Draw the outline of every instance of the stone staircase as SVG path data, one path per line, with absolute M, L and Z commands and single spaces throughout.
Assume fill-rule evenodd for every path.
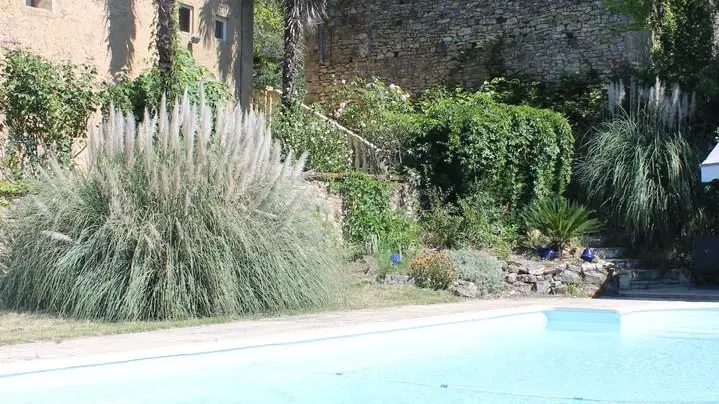
M 706 300 L 719 301 L 719 290 L 696 288 L 692 280 L 690 270 L 662 270 L 647 266 L 640 260 L 631 257 L 626 248 L 610 246 L 603 237 L 596 237 L 587 241 L 600 259 L 613 263 L 618 281 L 618 296 L 623 298 L 644 299 L 691 300 Z

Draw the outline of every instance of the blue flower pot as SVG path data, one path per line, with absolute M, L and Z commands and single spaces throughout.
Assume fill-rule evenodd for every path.
M 556 259 L 558 255 L 556 251 L 550 248 L 541 248 L 539 249 L 538 249 L 537 253 L 542 260 L 552 260 Z
M 401 261 L 401 256 L 398 254 L 392 254 L 390 257 L 390 263 L 393 265 L 398 265 Z
M 582 253 L 580 257 L 583 260 L 587 262 L 591 262 L 595 259 L 595 255 L 592 249 L 590 248 L 585 248 Z

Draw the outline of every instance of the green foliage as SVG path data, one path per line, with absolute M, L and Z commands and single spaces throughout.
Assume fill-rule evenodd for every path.
M 410 275 L 414 280 L 416 285 L 423 288 L 442 289 L 446 289 L 451 283 L 457 279 L 457 273 L 452 264 L 446 251 L 432 251 L 421 254 L 409 263 L 410 271 Z
M 108 121 L 90 138 L 89 167 L 84 171 L 65 170 L 55 164 L 35 193 L 19 200 L 10 212 L 6 228 L 7 248 L 2 257 L 4 271 L 2 300 L 9 308 L 45 311 L 73 317 L 115 320 L 176 319 L 322 307 L 331 301 L 340 254 L 337 243 L 316 216 L 318 202 L 308 195 L 302 175 L 303 160 L 281 159 L 279 144 L 273 143 L 261 117 L 251 114 L 238 123 L 235 111 L 220 109 L 213 125 L 212 108 L 203 103 L 196 116 L 186 97 L 174 118 L 162 106 L 156 121 L 145 120 L 135 131 L 135 117 L 111 114 Z
M 488 248 L 500 251 L 510 250 L 516 238 L 516 228 L 511 217 L 506 210 L 490 197 L 480 191 L 476 191 L 467 196 L 462 198 L 455 204 L 443 202 L 441 198 L 435 197 L 431 199 L 429 208 L 422 213 L 421 220 L 423 230 L 423 240 L 426 245 L 437 248 L 461 248 L 465 247 Z
M 474 283 L 478 288 L 479 296 L 501 293 L 503 279 L 502 264 L 500 260 L 484 252 L 471 249 L 449 250 L 449 258 L 453 266 L 456 270 L 460 279 Z
M 433 91 L 420 103 L 420 109 L 430 119 L 426 121 L 426 132 L 416 139 L 413 149 L 413 156 L 420 172 L 425 180 L 425 186 L 436 186 L 449 192 L 450 200 L 468 194 L 474 189 L 478 189 L 511 212 L 530 203 L 535 199 L 561 194 L 570 180 L 573 140 L 570 126 L 565 118 L 555 112 L 524 106 L 510 106 L 496 103 L 488 95 L 480 93 L 466 93 L 459 90 L 452 94 L 441 91 Z
M 402 213 L 390 209 L 391 187 L 391 182 L 376 179 L 370 175 L 359 173 L 352 173 L 344 178 L 339 184 L 339 188 L 343 195 L 344 215 L 343 231 L 346 240 L 361 246 L 368 250 L 376 250 L 378 245 L 384 246 L 390 250 L 400 252 L 404 249 L 416 245 L 419 237 L 419 227 L 416 222 Z
M 11 202 L 13 200 L 23 196 L 29 193 L 33 187 L 34 183 L 29 181 L 0 181 L 0 206 L 8 206 Z
M 381 158 L 389 163 L 390 167 L 397 168 L 402 165 L 410 139 L 418 134 L 420 130 L 420 118 L 413 113 L 413 108 L 410 102 L 410 95 L 399 87 L 392 84 L 388 85 L 378 79 L 365 80 L 360 78 L 347 82 L 335 82 L 327 93 L 327 97 L 323 101 L 324 111 L 346 127 L 356 132 L 381 149 L 384 153 Z
M 104 102 L 103 109 L 106 115 L 112 105 L 124 112 L 130 112 L 139 118 L 143 117 L 146 109 L 151 114 L 155 114 L 162 98 L 164 86 L 159 66 L 154 66 L 133 79 L 127 75 L 121 75 L 117 77 L 114 83 L 107 86 L 104 92 Z M 196 63 L 192 55 L 187 50 L 177 50 L 173 64 L 174 74 L 174 81 L 169 88 L 168 99 L 173 100 L 181 98 L 186 90 L 192 103 L 198 103 L 200 98 L 200 88 L 204 89 L 204 98 L 215 110 L 231 99 L 231 91 L 225 83 L 216 80 L 212 73 L 204 67 Z
M 76 139 L 84 136 L 89 118 L 98 106 L 97 88 L 98 80 L 95 70 L 86 66 L 77 66 L 67 63 L 53 63 L 37 55 L 21 50 L 8 50 L 5 54 L 2 63 L 2 74 L 0 78 L 0 109 L 5 115 L 5 124 L 8 130 L 8 152 L 11 162 L 20 170 L 46 162 L 52 153 L 64 164 L 69 163 L 73 144 Z
M 651 24 L 654 7 L 656 3 L 656 0 L 603 0 L 603 1 L 607 7 L 614 11 L 628 15 L 632 19 L 632 23 L 625 27 L 620 27 L 618 28 L 631 29 L 641 29 L 648 28 Z
M 480 91 L 487 94 L 496 102 L 514 105 L 528 105 L 533 107 L 549 109 L 562 114 L 567 118 L 571 125 L 575 137 L 581 146 L 585 134 L 602 121 L 606 107 L 606 98 L 603 79 L 597 73 L 592 73 L 585 76 L 581 75 L 566 76 L 558 83 L 539 82 L 529 78 L 513 77 L 496 77 L 486 83 Z
M 345 172 L 352 168 L 352 150 L 346 135 L 316 116 L 312 112 L 303 110 L 300 105 L 296 104 L 291 107 L 281 109 L 272 127 L 274 137 L 280 140 L 286 150 L 305 151 L 309 153 L 308 167 L 314 171 L 329 173 L 338 173 Z
M 675 240 L 688 230 L 695 210 L 696 180 L 696 168 L 698 164 L 692 148 L 683 135 L 687 130 L 686 122 L 675 117 L 688 117 L 686 98 L 679 95 L 667 96 L 663 87 L 659 86 L 651 91 L 657 96 L 650 103 L 637 98 L 638 89 L 632 90 L 633 97 L 627 110 L 619 108 L 616 116 L 598 129 L 598 133 L 589 143 L 586 156 L 579 164 L 578 175 L 589 200 L 600 213 L 609 218 L 612 224 L 625 232 L 635 246 L 643 246 L 658 250 L 671 247 Z
M 577 203 L 558 196 L 537 201 L 524 212 L 522 216 L 528 228 L 537 230 L 543 234 L 558 251 L 562 251 L 569 241 L 583 236 L 595 233 L 600 229 L 599 221 L 591 217 L 591 211 Z
M 254 53 L 253 84 L 255 88 L 264 88 L 268 86 L 275 88 L 281 88 L 281 67 L 283 55 L 283 23 L 282 2 L 273 0 L 256 2 L 254 9 L 254 39 L 253 43 Z

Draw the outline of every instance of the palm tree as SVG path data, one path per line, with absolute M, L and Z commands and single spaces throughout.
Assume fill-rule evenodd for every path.
M 326 0 L 284 0 L 284 60 L 282 72 L 282 105 L 286 107 L 292 103 L 294 97 L 295 83 L 298 71 L 299 51 L 298 49 L 303 30 L 307 23 L 316 19 L 323 14 L 326 6 Z
M 165 93 L 169 92 L 170 86 L 173 81 L 173 62 L 175 53 L 177 33 L 176 32 L 176 24 L 174 16 L 176 0 L 155 0 L 157 6 L 155 46 L 158 54 L 158 64 L 163 80 L 163 89 Z

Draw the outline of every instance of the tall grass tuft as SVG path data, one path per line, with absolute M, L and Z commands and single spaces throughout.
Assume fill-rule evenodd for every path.
M 45 175 L 38 192 L 21 200 L 10 214 L 6 227 L 8 247 L 2 262 L 7 271 L 0 297 L 10 308 L 47 311 L 80 318 L 118 320 L 176 319 L 313 308 L 327 305 L 333 297 L 335 273 L 340 255 L 337 244 L 316 215 L 317 202 L 306 193 L 302 172 L 306 156 L 281 158 L 280 146 L 272 140 L 262 115 L 230 108 L 220 109 L 215 120 L 209 106 L 201 98 L 199 106 L 191 105 L 186 96 L 169 111 L 164 100 L 157 115 L 137 125 L 134 118 L 113 112 L 90 137 L 88 169 L 69 171 L 55 165 Z
M 614 116 L 597 130 L 595 137 L 589 141 L 585 157 L 579 164 L 578 175 L 590 202 L 616 226 L 624 231 L 634 245 L 660 250 L 669 247 L 686 230 L 694 209 L 697 161 L 691 147 L 685 138 L 690 129 L 695 103 L 693 96 L 682 95 L 677 86 L 669 93 L 661 82 L 649 88 L 631 86 L 628 102 L 624 103 L 625 90 L 623 85 L 614 85 L 609 88 L 610 109 Z

